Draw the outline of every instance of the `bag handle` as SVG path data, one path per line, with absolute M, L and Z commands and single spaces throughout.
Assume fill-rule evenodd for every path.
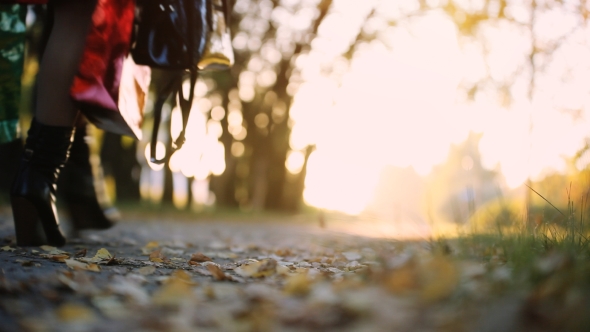
M 166 155 L 161 159 L 157 159 L 156 154 L 157 139 L 161 118 L 163 105 L 168 98 L 158 98 L 154 107 L 154 120 L 150 148 L 150 161 L 155 164 L 164 164 L 171 156 L 175 152 L 181 148 L 185 141 L 185 135 L 189 117 L 194 97 L 194 92 L 197 79 L 197 70 L 191 67 L 190 72 L 190 88 L 188 98 L 185 98 L 182 86 L 182 78 L 177 86 L 178 102 L 182 115 L 182 129 L 179 135 L 172 145 L 171 149 L 166 151 Z

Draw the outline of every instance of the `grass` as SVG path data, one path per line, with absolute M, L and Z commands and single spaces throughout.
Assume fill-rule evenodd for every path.
M 565 278 L 575 287 L 590 290 L 590 222 L 587 217 L 590 211 L 584 197 L 577 208 L 568 193 L 567 211 L 562 211 L 539 194 L 561 217 L 557 218 L 545 213 L 551 217 L 534 222 L 526 221 L 506 208 L 494 212 L 487 221 L 487 225 L 478 224 L 467 231 L 461 231 L 454 239 L 441 237 L 433 242 L 433 248 L 451 247 L 448 251 L 459 260 L 468 260 L 480 262 L 491 269 L 498 266 L 507 266 L 513 273 L 510 283 L 514 290 L 521 288 L 550 287 L 546 285 Z

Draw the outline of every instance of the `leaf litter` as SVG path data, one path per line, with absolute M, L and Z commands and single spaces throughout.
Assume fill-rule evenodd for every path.
M 246 241 L 239 237 L 216 235 L 204 243 L 127 240 L 108 248 L 94 246 L 57 248 L 46 246 L 12 257 L 20 248 L 3 247 L 0 253 L 5 260 L 16 263 L 12 269 L 54 269 L 44 277 L 18 277 L 11 271 L 0 273 L 0 310 L 7 310 L 17 301 L 27 308 L 36 308 L 36 293 L 47 303 L 41 310 L 44 324 L 35 324 L 36 310 L 12 311 L 17 323 L 32 330 L 67 330 L 70 323 L 87 330 L 100 329 L 105 323 L 142 329 L 147 326 L 156 331 L 179 330 L 264 331 L 287 330 L 480 330 L 508 326 L 515 331 L 534 327 L 536 319 L 548 323 L 547 331 L 566 323 L 568 330 L 583 331 L 588 321 L 583 319 L 589 300 L 588 284 L 574 267 L 577 261 L 568 255 L 553 252 L 539 257 L 531 268 L 518 278 L 497 249 L 484 248 L 490 253 L 490 260 L 458 258 L 445 250 L 433 250 L 423 242 L 405 242 L 324 235 L 295 240 L 287 235 L 275 242 L 263 235 Z M 510 305 L 498 305 L 499 310 L 487 312 L 487 308 L 503 300 Z M 506 315 L 506 308 L 516 308 L 513 315 Z M 491 326 L 482 327 L 482 321 L 492 321 Z M 521 282 L 527 277 L 535 282 Z

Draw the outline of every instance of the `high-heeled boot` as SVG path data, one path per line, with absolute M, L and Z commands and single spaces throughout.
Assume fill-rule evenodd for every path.
M 95 166 L 91 162 L 91 157 L 89 143 L 92 137 L 87 135 L 86 124 L 76 128 L 72 145 L 69 159 L 64 168 L 58 182 L 58 196 L 65 201 L 67 209 L 71 217 L 74 231 L 89 229 L 107 229 L 113 226 L 118 219 L 118 213 L 117 209 L 111 206 L 105 191 L 103 178 L 99 160 L 93 160 Z
M 68 158 L 74 130 L 74 127 L 61 127 L 44 125 L 33 119 L 25 145 L 25 150 L 22 156 L 18 170 L 11 189 L 11 200 L 17 240 L 17 246 L 33 246 L 45 244 L 56 246 L 64 246 L 66 240 L 60 229 L 55 203 L 56 185 L 60 172 Z

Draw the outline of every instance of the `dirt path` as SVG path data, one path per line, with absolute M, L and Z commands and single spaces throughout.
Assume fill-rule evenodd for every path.
M 9 215 L 0 215 L 0 316 L 2 331 L 306 331 L 519 331 L 524 325 L 529 330 L 538 330 L 522 312 L 526 305 L 525 294 L 498 292 L 492 288 L 506 283 L 507 271 L 498 266 L 488 278 L 489 268 L 477 262 L 458 262 L 433 253 L 437 251 L 427 242 L 408 242 L 353 236 L 308 223 L 200 221 L 196 222 L 162 220 L 156 221 L 128 220 L 107 231 L 86 233 L 61 248 L 19 248 L 14 245 L 12 221 Z

